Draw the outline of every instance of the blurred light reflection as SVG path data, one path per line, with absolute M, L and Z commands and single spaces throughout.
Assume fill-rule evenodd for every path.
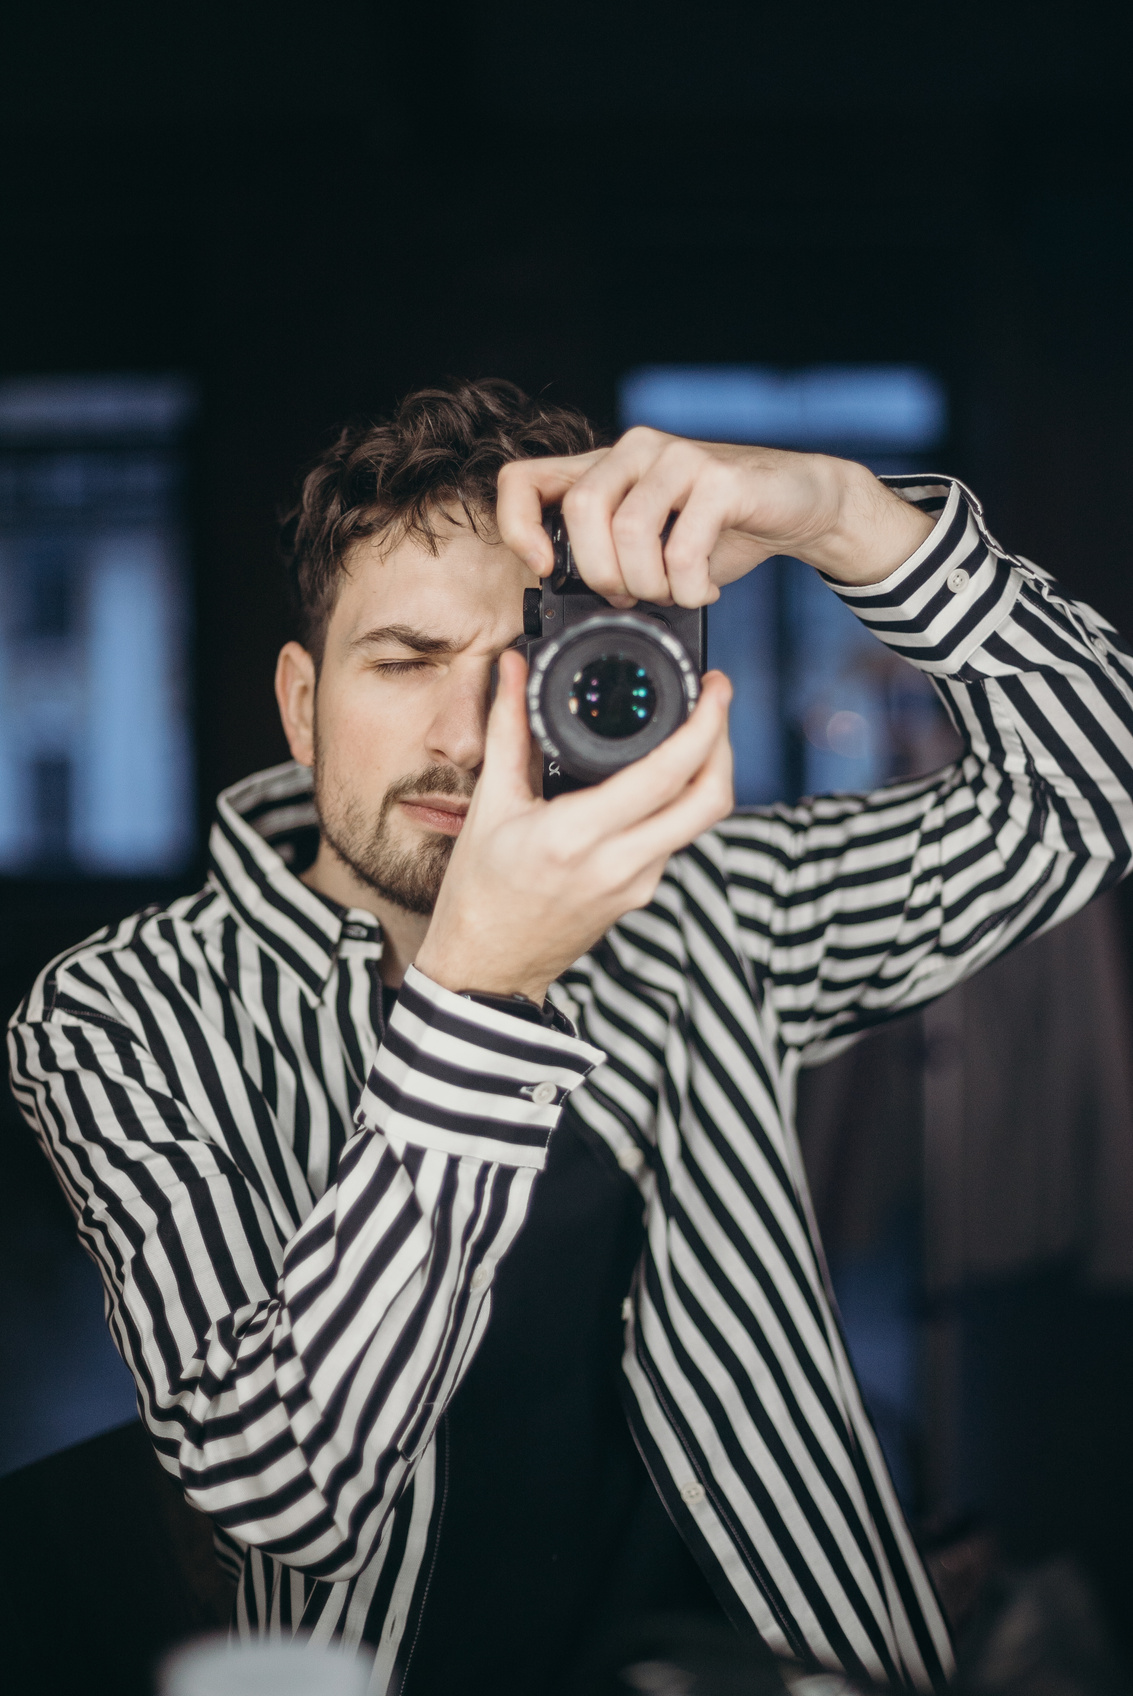
M 0 384 L 0 871 L 26 875 L 103 876 L 175 874 L 185 865 L 193 847 L 192 760 L 187 681 L 187 570 L 180 504 L 183 463 L 177 443 L 192 409 L 192 393 L 181 379 L 115 376 L 27 379 Z

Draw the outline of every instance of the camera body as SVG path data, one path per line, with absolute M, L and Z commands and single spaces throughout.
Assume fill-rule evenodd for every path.
M 695 706 L 706 661 L 707 612 L 704 608 L 691 609 L 640 602 L 632 609 L 618 610 L 589 588 L 579 575 L 560 508 L 548 507 L 543 520 L 554 549 L 554 569 L 539 589 L 528 589 L 524 596 L 524 636 L 529 668 L 527 700 L 531 729 L 544 754 L 544 796 L 595 784 L 649 752 L 683 723 Z M 676 518 L 674 514 L 662 535 L 663 542 Z

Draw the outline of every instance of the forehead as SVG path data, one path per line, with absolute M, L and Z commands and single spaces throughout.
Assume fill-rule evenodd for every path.
M 461 645 L 481 637 L 491 640 L 505 627 L 507 641 L 522 627 L 522 591 L 539 580 L 503 543 L 478 536 L 468 524 L 450 524 L 438 537 L 435 553 L 417 537 L 403 537 L 391 547 L 379 538 L 365 538 L 350 551 L 328 631 L 330 641 L 349 643 L 365 630 L 395 623 L 448 637 Z

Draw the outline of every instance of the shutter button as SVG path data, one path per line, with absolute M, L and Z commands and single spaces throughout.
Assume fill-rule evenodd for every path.
M 680 1487 L 680 1495 L 683 1501 L 689 1504 L 695 1504 L 704 1499 L 705 1493 L 704 1487 L 698 1482 L 690 1481 Z
M 966 569 L 958 567 L 949 574 L 946 580 L 947 587 L 953 594 L 957 594 L 967 587 L 970 581 L 970 575 Z
M 543 1081 L 534 1087 L 531 1092 L 531 1099 L 536 1105 L 545 1106 L 554 1102 L 557 1096 L 557 1087 L 552 1081 Z
M 480 1290 L 490 1281 L 491 1273 L 482 1263 L 476 1267 L 471 1276 L 470 1285 L 474 1291 Z

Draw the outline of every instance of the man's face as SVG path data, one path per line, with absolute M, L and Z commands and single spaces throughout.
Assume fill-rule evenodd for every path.
M 352 551 L 329 624 L 314 701 L 312 748 L 316 802 L 324 841 L 364 884 L 411 913 L 431 912 L 482 763 L 492 665 L 522 629 L 522 592 L 539 581 L 502 544 L 485 542 L 465 523 L 442 521 L 437 556 L 411 538 L 384 552 L 378 540 L 366 540 Z

